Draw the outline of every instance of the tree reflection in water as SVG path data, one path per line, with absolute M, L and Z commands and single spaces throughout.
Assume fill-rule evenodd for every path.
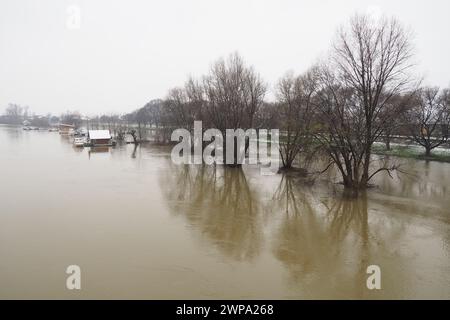
M 173 166 L 161 180 L 161 184 L 168 201 L 171 212 L 175 214 L 182 214 L 187 218 L 191 225 L 216 246 L 222 254 L 237 260 L 251 260 L 259 254 L 262 242 L 261 228 L 258 217 L 259 213 L 255 192 L 250 188 L 245 175 L 241 168 L 224 168 L 204 166 L 189 166 Z
M 425 233 L 408 216 L 400 213 L 376 191 L 369 191 L 356 197 L 343 193 L 341 186 L 320 185 L 305 185 L 302 180 L 288 175 L 279 175 L 267 178 L 247 169 L 201 166 L 171 166 L 161 174 L 160 185 L 172 214 L 183 216 L 196 236 L 200 236 L 202 245 L 213 245 L 221 256 L 236 261 L 257 263 L 270 260 L 266 254 L 276 259 L 285 268 L 286 273 L 281 274 L 288 286 L 293 297 L 347 298 L 388 297 L 401 297 L 407 295 L 416 283 L 417 269 L 410 267 L 425 262 L 426 257 L 418 257 L 410 246 L 411 241 L 422 241 L 416 236 Z M 366 289 L 367 267 L 374 263 L 384 269 L 382 287 L 385 291 L 370 291 Z M 279 273 L 282 269 L 267 266 L 271 271 Z
M 364 194 L 356 198 L 348 194 L 333 193 L 322 199 L 312 193 L 314 189 L 304 185 L 291 177 L 283 176 L 273 198 L 271 210 L 275 213 L 280 213 L 282 217 L 278 229 L 275 233 L 275 238 L 273 248 L 274 255 L 286 266 L 289 272 L 289 283 L 293 287 L 311 291 L 326 297 L 326 292 L 331 292 L 334 283 L 344 281 L 354 281 L 353 292 L 358 291 L 363 294 L 365 287 L 366 268 L 369 263 L 369 247 L 368 243 L 369 235 L 367 204 L 367 198 Z M 348 275 L 348 280 L 343 279 Z
M 341 282 L 347 273 L 354 282 L 353 291 L 358 290 L 362 294 L 365 284 L 365 272 L 369 258 L 368 233 L 367 198 L 364 194 L 356 198 L 348 194 L 334 193 L 322 199 L 312 193 L 314 189 L 288 176 L 283 176 L 275 193 L 273 206 L 272 210 L 283 214 L 278 229 L 275 234 L 273 250 L 274 254 L 287 268 L 289 272 L 289 281 L 292 287 L 304 286 L 303 291 L 311 292 L 312 296 L 319 294 L 326 297 L 335 282 Z

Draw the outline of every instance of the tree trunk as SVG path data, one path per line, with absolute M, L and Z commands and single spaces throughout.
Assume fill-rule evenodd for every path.
M 363 173 L 359 182 L 359 188 L 364 189 L 366 188 L 369 181 L 369 171 L 370 167 L 371 151 L 371 145 L 369 145 L 366 147 L 365 154 L 363 164 Z
M 142 138 L 141 125 L 141 124 L 142 123 L 138 122 L 138 129 L 139 139 L 141 142 Z
M 292 161 L 286 160 L 285 164 L 284 162 L 282 168 L 280 169 L 287 170 L 292 169 Z
M 390 136 L 387 136 L 385 142 L 387 152 L 388 151 L 392 150 L 391 149 L 390 141 L 391 142 Z

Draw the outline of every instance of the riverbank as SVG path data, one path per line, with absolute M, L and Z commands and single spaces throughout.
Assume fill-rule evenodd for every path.
M 450 149 L 439 148 L 433 149 L 431 156 L 426 156 L 424 148 L 419 146 L 412 145 L 392 144 L 391 146 L 391 150 L 387 150 L 384 144 L 380 143 L 375 143 L 372 150 L 374 154 L 395 156 L 405 158 L 411 158 L 421 160 L 427 160 L 432 161 L 445 162 L 450 163 Z

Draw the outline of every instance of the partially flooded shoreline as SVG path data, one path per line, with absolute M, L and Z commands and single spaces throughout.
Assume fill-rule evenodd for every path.
M 428 156 L 425 155 L 425 151 L 423 147 L 412 144 L 395 144 L 393 143 L 389 150 L 381 143 L 377 143 L 373 150 L 374 154 L 389 156 L 393 156 L 401 158 L 410 158 L 418 160 L 431 161 L 443 162 L 450 163 L 450 149 L 442 147 L 435 150 L 432 155 Z
M 408 174 L 391 179 L 387 174 L 378 176 L 373 187 L 356 199 L 345 197 L 332 171 L 309 185 L 287 175 L 262 176 L 256 166 L 236 168 L 172 164 L 169 147 L 154 145 L 121 145 L 94 153 L 74 148 L 68 139 L 51 132 L 24 132 L 17 128 L 0 126 L 0 135 L 2 175 L 0 213 L 0 277 L 2 298 L 43 298 L 132 299 L 381 299 L 450 298 L 448 274 L 450 267 L 450 219 L 448 189 L 450 178 L 450 164 L 403 159 Z M 83 271 L 83 289 L 76 293 L 65 290 L 65 268 L 70 264 L 80 265 Z M 366 266 L 378 264 L 382 271 L 382 290 L 369 291 L 366 287 Z

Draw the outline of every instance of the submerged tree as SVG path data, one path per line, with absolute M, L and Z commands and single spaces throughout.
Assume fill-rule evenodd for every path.
M 293 74 L 288 74 L 279 81 L 277 90 L 278 102 L 278 119 L 279 127 L 283 135 L 283 140 L 279 147 L 282 164 L 284 169 L 290 169 L 294 160 L 301 151 L 305 151 L 311 146 L 311 142 L 313 118 L 313 100 L 317 87 L 316 75 L 314 71 L 310 71 L 305 74 L 294 78 Z
M 226 139 L 237 139 L 229 136 L 226 129 L 241 129 L 246 130 L 253 127 L 255 116 L 262 105 L 266 90 L 266 86 L 256 71 L 251 67 L 246 66 L 242 58 L 236 53 L 231 55 L 227 60 L 220 59 L 213 65 L 209 74 L 203 78 L 203 82 L 205 98 L 204 112 L 203 116 L 204 120 L 209 127 L 219 129 L 222 133 L 226 133 L 224 139 L 223 152 L 226 164 L 238 165 L 238 157 L 241 156 L 235 140 L 234 147 L 234 159 L 227 159 L 226 144 Z
M 380 136 L 391 118 L 397 116 L 394 111 L 389 112 L 389 104 L 394 96 L 408 90 L 412 82 L 408 72 L 412 66 L 411 62 L 412 52 L 408 34 L 396 19 L 373 20 L 367 16 L 356 15 L 351 21 L 348 29 L 342 28 L 338 33 L 329 64 L 321 68 L 320 77 L 320 86 L 317 103 L 322 131 L 316 136 L 342 175 L 344 187 L 355 189 L 365 189 L 374 175 L 382 171 L 391 171 L 397 169 L 396 165 L 378 167 L 371 171 L 372 156 L 372 145 Z

